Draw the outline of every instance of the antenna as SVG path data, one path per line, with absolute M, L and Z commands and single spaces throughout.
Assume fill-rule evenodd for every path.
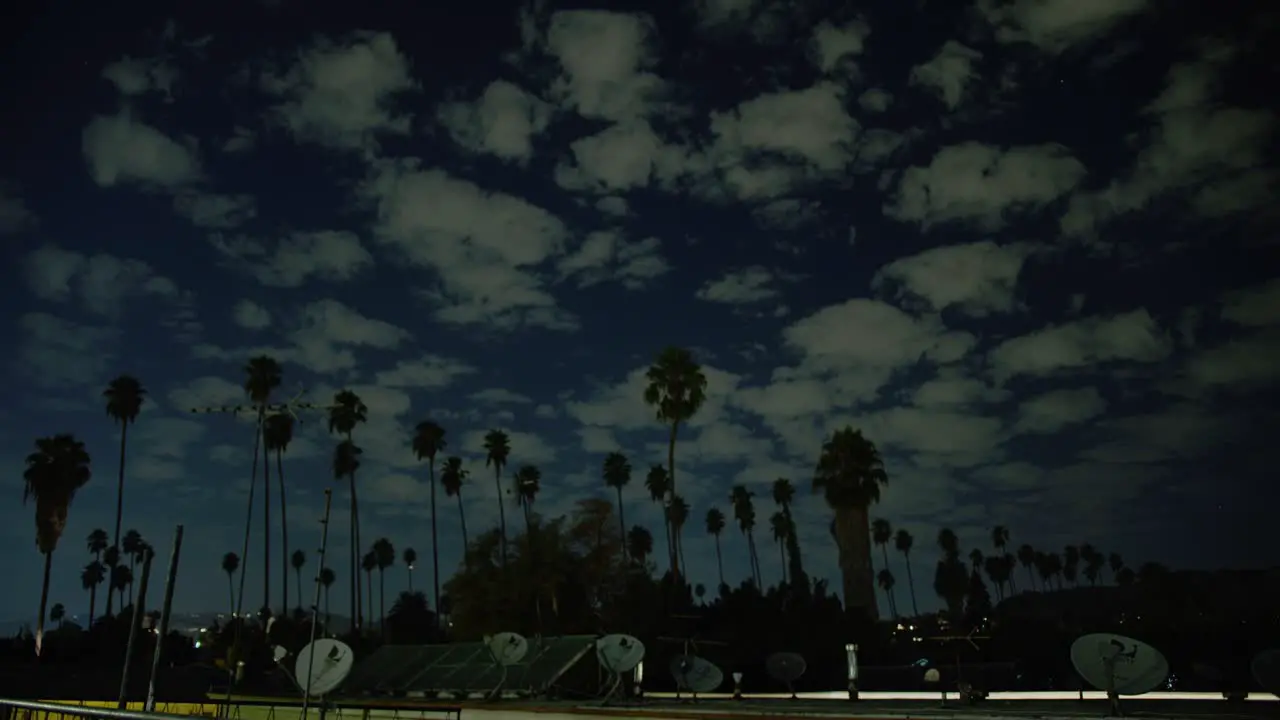
M 768 657 L 766 661 L 766 670 L 772 678 L 784 684 L 791 694 L 789 699 L 798 699 L 793 687 L 794 682 L 804 674 L 807 668 L 806 662 L 802 655 L 792 652 L 778 652 Z
M 346 678 L 353 666 L 354 654 L 350 647 L 338 640 L 327 638 L 322 638 L 311 643 L 299 653 L 295 666 L 295 676 L 303 689 L 304 697 L 322 698 L 337 688 Z
M 1280 697 L 1280 649 L 1268 649 L 1255 656 L 1251 664 L 1251 673 L 1258 684 L 1266 691 Z
M 499 669 L 501 674 L 498 682 L 488 695 L 488 699 L 492 700 L 499 697 L 507 679 L 509 667 L 519 664 L 529 652 L 529 643 L 522 635 L 512 632 L 502 632 L 484 638 L 485 645 L 495 664 Z
M 622 683 L 623 675 L 632 672 L 643 660 L 646 650 L 644 644 L 634 636 L 623 634 L 608 634 L 596 640 L 596 656 L 601 667 L 610 677 L 610 685 L 604 696 L 603 704 L 607 704 L 616 694 Z
M 322 590 L 321 576 L 325 567 L 325 560 L 327 552 L 328 528 L 331 509 L 332 493 L 331 488 L 326 488 L 324 492 L 325 504 L 324 514 L 320 521 L 322 528 L 321 548 L 319 548 L 316 575 L 314 581 L 314 591 L 308 648 L 314 653 L 316 646 L 316 636 L 319 623 L 319 609 Z M 304 689 L 301 720 L 306 720 L 309 708 L 309 695 Z M 323 719 L 324 709 L 322 705 L 321 714 Z M 309 660 L 314 663 L 314 656 Z
M 676 682 L 677 690 L 683 689 L 693 694 L 695 702 L 697 695 L 713 692 L 723 684 L 724 680 L 723 672 L 716 665 L 705 659 L 694 655 L 681 655 L 672 658 L 669 667 L 671 673 Z
M 1077 672 L 1086 682 L 1107 693 L 1112 714 L 1122 715 L 1119 703 L 1119 695 L 1139 695 L 1152 691 L 1169 677 L 1169 665 L 1164 656 L 1152 646 L 1129 637 L 1107 633 L 1095 633 L 1081 636 L 1072 644 L 1070 652 L 1071 661 Z
M 957 693 L 961 700 L 967 704 L 972 704 L 977 701 L 985 699 L 986 695 L 983 691 L 975 689 L 971 683 L 964 681 L 962 674 L 961 653 L 961 646 L 955 645 L 956 687 Z M 966 642 L 975 650 L 979 649 L 978 640 L 986 640 L 990 637 L 977 634 L 977 627 L 973 627 L 967 635 L 947 635 L 931 637 L 927 639 L 944 643 L 953 643 Z M 946 705 L 946 689 L 942 690 L 942 704 Z

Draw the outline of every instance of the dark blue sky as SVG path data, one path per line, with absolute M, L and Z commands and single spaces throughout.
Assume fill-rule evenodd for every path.
M 21 463 L 35 436 L 71 430 L 88 443 L 96 475 L 76 499 L 55 561 L 52 600 L 79 609 L 85 535 L 112 522 L 118 439 L 98 396 L 114 374 L 137 374 L 151 394 L 131 438 L 125 522 L 162 547 L 179 521 L 189 528 L 177 603 L 184 610 L 222 609 L 221 554 L 240 548 L 251 428 L 228 417 L 190 415 L 185 408 L 238 400 L 243 361 L 262 350 L 285 364 L 285 397 L 303 385 L 314 400 L 350 385 L 371 408 L 356 437 L 364 449 L 364 535 L 430 553 L 425 472 L 407 448 L 411 425 L 434 418 L 475 472 L 464 498 L 473 531 L 496 522 L 495 491 L 478 440 L 492 426 L 512 434 L 512 469 L 531 462 L 543 470 L 542 512 L 558 514 L 602 488 L 602 456 L 619 448 L 636 466 L 627 519 L 657 527 L 659 514 L 642 489 L 644 470 L 663 459 L 664 432 L 641 402 L 643 367 L 665 344 L 691 346 L 708 373 L 710 400 L 677 447 L 679 489 L 693 507 L 686 543 L 696 579 L 714 586 L 714 557 L 701 517 L 741 482 L 759 494 L 757 539 L 768 549 L 769 482 L 787 476 L 800 487 L 801 541 L 813 573 L 836 574 L 825 509 L 807 490 L 823 434 L 851 423 L 881 446 L 892 481 L 874 515 L 914 532 L 921 606 L 936 605 L 928 586 L 940 527 L 986 551 L 992 524 L 1046 551 L 1081 542 L 1178 567 L 1273 565 L 1275 553 L 1247 531 L 1262 522 L 1280 349 L 1275 150 L 1275 64 L 1262 53 L 1278 17 L 1156 11 L 1144 0 L 874 3 L 856 16 L 841 3 L 738 0 L 565 11 L 546 5 L 475 3 L 442 13 L 288 1 L 125 9 L 57 3 L 9 29 L 0 179 L 0 246 L 8 273 L 0 298 L 10 333 L 11 399 L 0 408 L 0 460 L 15 479 L 0 512 L 16 578 L 38 576 L 31 508 L 19 504 Z M 332 443 L 319 420 L 303 425 L 286 461 L 293 545 L 313 550 Z M 0 597 L 0 617 L 27 617 L 39 598 L 37 586 Z M 453 505 L 442 514 L 442 557 L 451 571 L 460 556 Z M 745 545 L 734 530 L 724 540 L 733 581 L 746 575 Z M 249 599 L 260 597 L 260 552 L 250 553 Z M 765 578 L 777 581 L 777 552 L 761 549 Z M 334 522 L 333 549 L 346 550 L 346 528 Z M 890 565 L 906 591 L 901 557 Z

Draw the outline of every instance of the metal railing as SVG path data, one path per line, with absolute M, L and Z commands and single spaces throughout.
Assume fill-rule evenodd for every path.
M 46 720 L 51 717 L 72 716 L 86 718 L 108 720 L 192 720 L 190 716 L 185 716 L 162 713 L 124 710 L 112 708 L 0 698 L 0 720 Z

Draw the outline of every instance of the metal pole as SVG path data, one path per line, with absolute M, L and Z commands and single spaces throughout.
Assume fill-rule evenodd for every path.
M 150 712 L 154 711 L 156 690 L 156 680 L 161 662 L 163 644 L 168 632 L 175 583 L 184 530 L 183 525 L 176 525 L 167 575 L 160 621 L 152 663 L 147 696 L 143 711 Z
M 121 678 L 117 709 L 122 710 L 127 709 L 127 687 L 131 662 L 133 657 L 137 633 L 141 623 L 154 551 L 148 548 L 144 560 L 141 580 L 138 595 L 134 605 Z
M 314 583 L 315 587 L 309 643 L 308 676 L 303 687 L 303 700 L 301 716 L 301 720 L 306 720 L 309 711 L 311 686 L 314 673 L 315 644 L 319 620 L 319 611 L 322 594 L 322 588 L 321 575 L 325 567 L 325 561 L 327 549 L 328 529 L 330 516 L 332 493 L 331 489 L 326 488 L 324 492 L 325 498 L 325 512 L 321 520 L 322 528 L 321 545 L 319 549 L 316 575 Z M 323 717 L 323 707 L 321 713 Z

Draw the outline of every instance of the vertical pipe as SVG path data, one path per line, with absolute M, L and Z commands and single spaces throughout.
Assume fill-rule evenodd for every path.
M 325 512 L 321 520 L 322 528 L 322 535 L 315 580 L 314 602 L 312 606 L 310 636 L 307 648 L 309 655 L 307 667 L 309 672 L 303 687 L 303 700 L 301 716 L 301 720 L 306 720 L 309 711 L 312 670 L 314 666 L 315 650 L 314 644 L 316 639 L 320 616 L 319 611 L 322 591 L 321 574 L 324 568 L 327 549 L 328 529 L 331 508 L 332 490 L 327 488 L 324 492 L 325 498 Z
M 144 711 L 153 712 L 155 707 L 156 679 L 161 664 L 163 643 L 168 633 L 174 589 L 184 530 L 183 524 L 176 526 L 166 580 L 160 621 L 156 637 L 156 644 L 153 656 L 147 696 L 144 707 Z
M 127 687 L 137 634 L 144 612 L 145 601 L 154 551 L 148 548 L 144 560 L 141 580 L 137 597 L 134 604 L 121 678 L 117 708 L 123 711 L 127 706 Z

